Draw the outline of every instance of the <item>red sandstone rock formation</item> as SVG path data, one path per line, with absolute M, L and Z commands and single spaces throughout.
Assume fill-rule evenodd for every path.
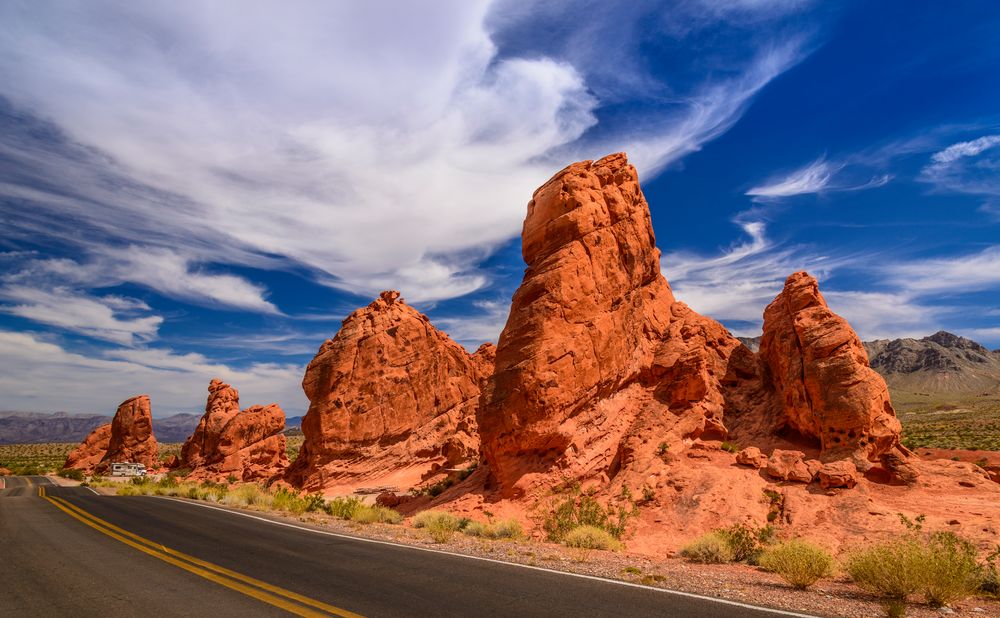
M 62 468 L 80 470 L 87 474 L 91 474 L 107 453 L 111 435 L 112 424 L 108 423 L 93 430 L 80 445 L 70 452 Z
M 286 440 L 283 432 L 285 425 L 285 414 L 277 404 L 250 407 L 240 412 L 238 390 L 214 378 L 208 388 L 209 393 L 205 413 L 194 432 L 183 445 L 179 466 L 192 469 L 189 478 L 219 478 L 233 476 L 242 481 L 266 480 L 281 476 L 287 467 Z
M 898 446 L 901 427 L 891 404 L 887 387 L 881 376 L 869 367 L 867 355 L 860 340 L 845 320 L 831 311 L 819 291 L 817 281 L 805 272 L 798 272 L 788 278 L 782 291 L 766 309 L 759 353 L 766 383 L 773 389 L 778 399 L 778 429 L 788 429 L 819 441 L 824 460 L 852 457 L 863 469 Z
M 677 301 L 660 273 L 659 252 L 655 247 L 649 209 L 642 194 L 635 170 L 622 153 L 583 162 L 565 168 L 534 193 L 524 224 L 522 254 L 528 266 L 497 348 L 496 371 L 488 383 L 478 417 L 485 460 L 505 496 L 522 495 L 535 481 L 554 471 L 571 478 L 614 477 L 622 468 L 643 469 L 653 466 L 657 442 L 727 436 L 723 419 L 729 393 L 737 400 L 755 397 L 735 392 L 739 385 L 754 378 L 755 364 L 752 354 L 715 321 L 699 315 Z
M 395 486 L 405 490 L 448 468 L 468 465 L 477 460 L 479 442 L 475 415 L 482 383 L 492 370 L 494 345 L 483 345 L 474 356 L 429 323 L 429 319 L 405 303 L 396 291 L 387 291 L 369 305 L 350 314 L 335 337 L 325 342 L 306 370 L 302 386 L 311 404 L 301 426 L 306 441 L 286 477 L 291 484 L 310 490 L 356 488 L 360 486 Z
M 111 423 L 111 430 L 107 451 L 96 468 L 97 472 L 105 471 L 113 462 L 128 462 L 141 463 L 150 469 L 158 467 L 158 445 L 153 432 L 149 395 L 140 395 L 124 401 L 118 408 Z

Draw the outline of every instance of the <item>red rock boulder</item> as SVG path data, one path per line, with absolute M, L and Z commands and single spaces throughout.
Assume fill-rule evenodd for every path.
M 191 469 L 189 478 L 217 479 L 232 476 L 242 481 L 269 480 L 283 475 L 289 464 L 286 451 L 286 439 L 283 433 L 285 426 L 285 414 L 277 404 L 252 406 L 240 412 L 238 390 L 214 378 L 208 388 L 209 394 L 205 412 L 195 431 L 183 445 L 179 466 Z
M 63 468 L 80 470 L 87 474 L 92 474 L 107 452 L 110 441 L 112 424 L 108 423 L 93 430 L 82 443 L 69 453 Z
M 478 460 L 479 440 L 475 416 L 483 381 L 492 372 L 494 345 L 484 345 L 473 355 L 432 325 L 428 318 L 405 303 L 397 291 L 385 291 L 378 299 L 347 317 L 336 337 L 325 342 L 307 368 L 302 386 L 311 404 L 301 424 L 305 439 L 299 455 L 285 478 L 293 485 L 312 491 L 328 489 L 349 490 L 363 486 L 395 486 L 405 490 L 452 468 L 467 466 Z
M 826 463 L 819 471 L 817 476 L 822 488 L 826 489 L 839 488 L 851 488 L 855 487 L 858 481 L 858 472 L 856 466 L 849 461 L 843 460 Z
M 805 483 L 811 482 L 818 471 L 805 460 L 805 455 L 799 451 L 791 451 L 775 449 L 769 458 L 766 468 L 767 474 L 776 479 L 785 481 Z
M 815 279 L 803 271 L 789 276 L 783 290 L 766 309 L 759 354 L 765 382 L 775 393 L 778 428 L 818 441 L 824 461 L 850 457 L 865 468 L 899 446 L 901 426 L 894 412 L 886 385 L 881 376 L 869 367 L 868 358 L 862 343 L 848 323 L 829 309 Z
M 96 472 L 105 472 L 114 462 L 130 462 L 144 464 L 148 470 L 159 466 L 158 455 L 158 446 L 153 430 L 150 401 L 148 395 L 139 395 L 123 402 L 118 408 L 112 420 L 107 452 L 96 467 Z

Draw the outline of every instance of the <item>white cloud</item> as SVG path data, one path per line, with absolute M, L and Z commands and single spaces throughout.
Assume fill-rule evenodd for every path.
M 266 299 L 267 292 L 263 287 L 238 276 L 208 273 L 195 270 L 190 261 L 172 250 L 163 247 L 130 245 L 125 247 L 98 247 L 88 261 L 80 263 L 70 259 L 32 259 L 21 261 L 17 270 L 13 269 L 2 279 L 36 287 L 69 285 L 86 288 L 107 288 L 130 282 L 148 287 L 168 297 L 210 307 L 214 306 L 272 314 L 280 313 L 278 309 Z
M 701 313 L 727 323 L 736 335 L 759 336 L 764 309 L 782 289 L 788 275 L 801 270 L 807 271 L 822 282 L 839 271 L 872 262 L 872 255 L 821 255 L 809 246 L 776 244 L 767 237 L 765 224 L 756 220 L 739 223 L 750 240 L 730 246 L 715 257 L 678 252 L 663 255 L 662 268 L 678 299 Z M 874 291 L 840 290 L 822 290 L 833 310 L 847 319 L 862 338 L 913 336 L 937 328 L 940 317 L 948 312 L 947 307 L 932 307 L 925 304 L 918 290 L 904 288 L 891 281 L 883 281 L 883 289 Z M 895 267 L 885 267 L 889 273 Z
M 835 176 L 848 166 L 848 162 L 832 163 L 821 158 L 782 177 L 773 178 L 763 185 L 756 186 L 746 191 L 746 195 L 754 197 L 756 201 L 770 201 L 799 195 L 864 190 L 884 186 L 891 181 L 892 176 L 888 174 L 878 174 L 865 181 L 834 181 Z
M 279 265 L 287 260 L 310 268 L 323 283 L 366 295 L 397 287 L 416 303 L 463 295 L 490 283 L 477 264 L 501 243 L 517 235 L 530 192 L 570 158 L 587 158 L 626 148 L 646 177 L 729 129 L 764 85 L 805 56 L 800 39 L 767 42 L 722 81 L 709 81 L 679 98 L 651 126 L 616 128 L 590 136 L 599 104 L 579 67 L 549 56 L 500 57 L 483 23 L 489 4 L 462 0 L 432 10 L 410 3 L 379 5 L 308 2 L 291 5 L 211 3 L 194 6 L 102 3 L 10 4 L 0 5 L 0 73 L 5 95 L 16 106 L 53 120 L 72 142 L 61 151 L 20 138 L 0 145 L 3 154 L 34 173 L 27 181 L 0 185 L 0 195 L 30 201 L 32 211 L 16 213 L 17 230 L 79 242 L 79 226 L 88 230 L 86 252 L 110 256 L 113 252 L 92 245 L 94 236 L 110 237 L 109 246 L 137 245 L 152 256 L 156 247 L 184 257 L 184 264 L 140 260 L 127 270 L 129 279 L 182 299 L 201 299 L 256 311 L 275 312 L 260 288 L 242 280 L 198 273 L 200 263 Z M 778 14 L 772 3 L 746 1 L 739 11 Z
M 142 301 L 114 296 L 96 297 L 74 290 L 58 287 L 46 290 L 15 284 L 0 286 L 0 300 L 5 301 L 0 307 L 1 311 L 37 322 L 99 339 L 127 345 L 154 340 L 164 319 L 157 315 L 134 316 L 136 312 L 150 310 Z
M 23 410 L 113 413 L 120 402 L 133 395 L 144 393 L 151 395 L 154 417 L 167 416 L 177 412 L 197 412 L 204 409 L 208 381 L 216 376 L 239 388 L 242 406 L 278 402 L 290 415 L 303 412 L 307 404 L 300 387 L 303 368 L 296 365 L 262 363 L 243 368 L 235 368 L 209 361 L 199 354 L 175 354 L 166 350 L 144 349 L 120 350 L 105 357 L 95 357 L 74 353 L 31 333 L 0 331 L 0 363 L 6 368 L 0 375 L 0 392 L 4 393 L 4 407 Z
M 939 190 L 978 195 L 1000 196 L 1000 148 L 1000 135 L 987 135 L 971 140 L 955 143 L 933 154 L 929 162 L 921 171 L 920 179 L 933 184 Z
M 993 289 L 1000 289 L 1000 245 L 994 245 L 975 253 L 965 255 L 915 260 L 887 265 L 880 269 L 888 282 L 902 289 L 926 295 L 945 293 L 965 293 Z
M 750 240 L 734 244 L 715 257 L 687 252 L 665 253 L 661 260 L 662 269 L 677 297 L 697 311 L 723 321 L 749 323 L 746 333 L 753 334 L 761 322 L 764 308 L 781 290 L 788 275 L 799 270 L 807 270 L 817 276 L 823 276 L 834 268 L 847 262 L 846 258 L 832 258 L 818 254 L 807 247 L 775 244 L 767 238 L 765 223 L 758 221 L 744 221 L 739 224 Z
M 810 193 L 818 193 L 827 187 L 838 168 L 833 166 L 821 158 L 789 174 L 784 178 L 770 181 L 769 184 L 753 187 L 745 193 L 750 196 L 768 198 L 778 198 Z
M 496 343 L 508 317 L 510 306 L 510 301 L 478 301 L 474 303 L 475 311 L 461 317 L 435 319 L 435 324 L 453 339 L 473 351 L 485 342 Z

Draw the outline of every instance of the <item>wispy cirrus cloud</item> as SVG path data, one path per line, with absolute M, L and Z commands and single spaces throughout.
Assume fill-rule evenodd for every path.
M 985 135 L 975 139 L 954 143 L 932 155 L 929 162 L 921 171 L 920 179 L 933 185 L 940 191 L 1000 197 L 1000 135 Z M 992 201 L 988 201 L 986 206 L 988 211 Z
M 665 254 L 662 259 L 662 268 L 678 298 L 699 312 L 724 322 L 737 335 L 755 336 L 759 334 L 764 309 L 781 290 L 788 275 L 801 270 L 808 271 L 822 282 L 838 274 L 869 265 L 875 258 L 871 255 L 849 254 L 823 254 L 810 245 L 775 242 L 767 236 L 765 223 L 759 221 L 741 221 L 740 225 L 746 237 L 714 256 L 679 252 Z M 863 338 L 900 337 L 919 335 L 938 327 L 940 319 L 950 312 L 950 308 L 928 304 L 929 291 L 908 283 L 897 268 L 912 265 L 916 271 L 918 263 L 902 263 L 893 259 L 883 268 L 879 288 L 872 290 L 823 290 L 832 309 L 845 317 Z M 890 258 L 881 255 L 877 261 L 884 262 Z
M 820 158 L 803 167 L 784 175 L 773 178 L 764 184 L 753 187 L 745 192 L 746 195 L 753 197 L 755 201 L 776 201 L 781 199 L 800 195 L 865 190 L 884 186 L 892 180 L 892 176 L 887 173 L 874 174 L 865 180 L 843 177 L 849 175 L 841 173 L 853 163 L 849 161 L 836 163 Z M 856 170 L 851 170 L 851 176 L 857 176 Z

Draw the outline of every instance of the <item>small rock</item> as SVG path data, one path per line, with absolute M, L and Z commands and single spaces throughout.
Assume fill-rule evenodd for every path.
M 953 520 L 948 521 L 948 525 L 960 525 L 960 521 L 956 520 L 953 519 Z
M 963 480 L 959 481 L 959 486 L 971 488 L 976 486 L 977 485 L 973 482 L 966 480 Z

